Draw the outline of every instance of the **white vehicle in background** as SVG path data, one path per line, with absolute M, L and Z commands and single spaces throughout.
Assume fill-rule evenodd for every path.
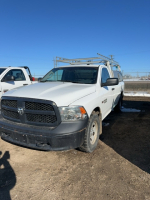
M 34 79 L 31 74 L 30 69 L 26 66 L 22 67 L 0 67 L 0 99 L 3 94 L 4 93 L 10 90 L 15 88 L 32 84 Z
M 6 93 L 2 96 L 1 107 L 2 116 L 0 118 L 0 130 L 1 138 L 6 141 L 28 147 L 37 149 L 50 150 L 65 150 L 78 147 L 85 152 L 92 152 L 96 148 L 99 138 L 99 136 L 102 132 L 102 120 L 114 109 L 118 112 L 121 108 L 124 89 L 124 82 L 118 79 L 119 74 L 117 74 L 117 78 L 114 78 L 114 73 L 111 67 L 116 66 L 120 71 L 120 67 L 118 63 L 98 53 L 99 57 L 91 58 L 71 59 L 57 58 L 55 63 L 60 62 L 71 64 L 66 66 L 55 67 L 42 78 L 40 83 L 34 84 L 27 87 L 23 87 L 16 90 L 12 90 Z

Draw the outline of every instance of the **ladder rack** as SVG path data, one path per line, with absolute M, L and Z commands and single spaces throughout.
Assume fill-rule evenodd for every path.
M 97 52 L 98 57 L 91 57 L 85 58 L 69 59 L 61 57 L 56 57 L 56 59 L 54 61 L 54 67 L 57 67 L 57 65 L 59 62 L 63 63 L 67 63 L 71 65 L 80 65 L 87 64 L 85 65 L 97 64 L 101 63 L 107 66 L 108 67 L 113 68 L 111 67 L 116 67 L 117 70 L 118 68 L 119 72 L 120 70 L 121 72 L 119 63 L 110 58 L 109 58 L 98 53 Z

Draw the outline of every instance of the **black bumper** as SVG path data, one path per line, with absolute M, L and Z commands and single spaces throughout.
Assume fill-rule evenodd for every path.
M 73 149 L 81 146 L 83 142 L 88 119 L 82 121 L 70 122 L 64 122 L 60 124 L 56 127 L 52 128 L 40 126 L 36 126 L 18 123 L 7 120 L 1 117 L 0 118 L 0 134 L 2 139 L 8 142 L 19 145 L 31 148 L 43 150 L 64 150 Z

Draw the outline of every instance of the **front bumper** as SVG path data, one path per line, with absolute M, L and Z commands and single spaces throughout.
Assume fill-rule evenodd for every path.
M 64 150 L 73 149 L 81 146 L 83 142 L 86 128 L 87 127 L 88 119 L 84 120 L 85 121 L 68 122 L 64 122 L 60 124 L 56 127 L 50 127 L 36 126 L 18 123 L 7 120 L 0 116 L 0 134 L 2 139 L 8 142 L 19 145 L 31 148 L 45 150 Z

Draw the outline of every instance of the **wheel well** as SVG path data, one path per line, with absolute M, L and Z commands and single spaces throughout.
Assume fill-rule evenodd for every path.
M 99 117 L 100 123 L 100 133 L 99 133 L 101 136 L 102 132 L 102 116 L 101 109 L 98 107 L 97 107 L 93 110 L 92 114 L 93 112 L 97 112 Z
M 121 95 L 123 96 L 123 91 L 121 91 Z
M 99 112 L 99 115 L 101 115 L 101 111 L 99 107 L 97 107 L 92 111 Z

